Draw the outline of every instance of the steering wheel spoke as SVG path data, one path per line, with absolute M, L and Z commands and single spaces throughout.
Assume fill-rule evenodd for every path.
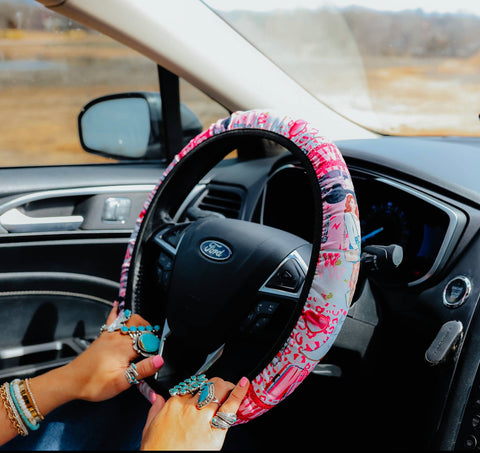
M 158 247 L 162 250 L 168 253 L 174 257 L 176 255 L 178 247 L 182 238 L 186 228 L 192 223 L 190 222 L 186 222 L 180 223 L 171 224 L 164 226 L 152 236 L 151 243 Z
M 158 287 L 165 296 L 168 292 L 172 272 L 178 248 L 186 229 L 190 224 L 190 222 L 179 223 L 164 225 L 153 234 L 146 242 L 144 246 L 144 252 L 147 257 L 148 267 L 153 267 L 155 271 L 155 277 Z
M 297 300 L 300 296 L 308 269 L 308 262 L 310 258 L 311 249 L 311 245 L 304 245 L 301 250 L 293 250 L 279 265 L 260 288 L 259 293 L 288 299 Z

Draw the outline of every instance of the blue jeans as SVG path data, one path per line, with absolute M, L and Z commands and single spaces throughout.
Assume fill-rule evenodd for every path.
M 132 387 L 119 395 L 107 401 L 95 403 L 80 401 L 74 401 L 58 408 L 47 415 L 40 425 L 38 430 L 30 432 L 26 437 L 18 436 L 0 447 L 0 451 L 31 450 L 139 450 L 141 442 L 142 431 L 145 424 L 150 404 L 136 388 Z

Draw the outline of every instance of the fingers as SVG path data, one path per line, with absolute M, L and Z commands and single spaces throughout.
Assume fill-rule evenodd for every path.
M 150 324 L 143 318 L 143 317 L 138 314 L 132 314 L 130 319 L 125 323 L 129 325 L 134 325 L 138 326 L 143 325 L 145 326 Z M 113 304 L 111 311 L 110 311 L 105 324 L 111 324 L 117 317 L 119 313 L 118 310 L 118 305 L 119 305 L 118 301 L 114 301 Z
M 247 393 L 249 386 L 249 382 L 246 377 L 242 377 L 238 383 L 233 389 L 230 393 L 227 398 L 219 408 L 218 411 L 227 413 L 231 413 L 236 414 L 240 405 Z
M 136 363 L 136 369 L 138 373 L 137 380 L 141 380 L 154 374 L 163 366 L 164 362 L 163 358 L 159 355 L 154 355 L 156 356 L 146 358 Z
M 114 321 L 117 316 L 118 312 L 118 303 L 119 302 L 115 301 L 113 302 L 113 306 L 107 318 L 106 323 L 106 324 L 110 324 Z
M 215 391 L 215 395 L 220 402 L 224 401 L 235 386 L 230 382 L 217 377 L 213 377 L 208 381 L 213 382 Z
M 129 320 L 124 323 L 128 326 L 147 326 L 151 324 L 140 315 L 138 314 L 132 314 Z

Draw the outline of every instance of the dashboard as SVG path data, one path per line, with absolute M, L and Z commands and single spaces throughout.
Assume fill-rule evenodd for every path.
M 403 248 L 403 261 L 393 275 L 384 275 L 384 284 L 391 286 L 414 286 L 424 282 L 438 271 L 449 257 L 466 224 L 466 216 L 463 211 L 428 194 L 388 176 L 376 174 L 367 170 L 352 168 L 351 172 L 361 219 L 362 247 L 370 245 L 397 245 Z M 239 218 L 285 230 L 311 242 L 313 237 L 312 197 L 305 172 L 299 163 L 289 157 L 283 156 L 270 162 L 270 167 L 266 167 L 260 183 L 256 180 L 249 186 L 224 182 L 218 169 L 215 177 L 209 178 L 208 184 L 199 184 L 191 195 L 187 205 L 183 206 L 182 220 L 197 218 L 202 211 L 215 212 L 226 217 Z M 242 174 L 242 164 L 236 164 L 237 171 Z M 249 169 L 246 163 L 246 174 Z
M 472 171 L 456 172 L 451 156 L 457 155 L 471 163 L 470 168 L 480 168 L 480 153 L 469 144 L 431 139 L 410 139 L 386 137 L 380 139 L 338 142 L 351 174 L 360 214 L 363 249 L 370 245 L 399 245 L 403 250 L 403 261 L 393 272 L 385 272 L 377 281 L 370 280 L 350 310 L 344 326 L 322 366 L 342 370 L 342 377 L 351 391 L 344 392 L 342 403 L 350 409 L 367 404 L 373 408 L 370 421 L 357 421 L 358 435 L 377 425 L 378 447 L 382 449 L 391 438 L 398 438 L 398 429 L 409 430 L 409 436 L 399 440 L 399 448 L 415 448 L 428 441 L 437 449 L 455 449 L 461 421 L 462 429 L 457 446 L 461 450 L 472 434 L 469 420 L 463 418 L 480 360 L 480 341 L 473 326 L 480 323 L 475 315 L 479 292 L 475 283 L 480 244 L 477 239 L 480 222 L 480 182 Z M 286 150 L 269 145 L 270 152 L 257 159 L 225 159 L 213 169 L 196 185 L 176 214 L 176 221 L 193 220 L 205 215 L 218 215 L 260 223 L 287 231 L 310 241 L 313 236 L 312 199 L 308 178 L 298 161 Z M 461 326 L 461 335 L 451 354 L 434 364 L 426 364 L 426 351 L 434 345 L 451 321 Z M 447 303 L 450 296 L 454 298 L 461 294 L 461 303 Z M 329 389 L 332 381 L 322 381 L 322 385 Z M 333 387 L 332 398 L 338 397 L 337 387 Z M 336 197 L 342 194 L 329 193 L 324 197 Z M 322 377 L 325 371 L 319 368 L 316 372 Z M 458 283 L 466 282 L 463 290 Z

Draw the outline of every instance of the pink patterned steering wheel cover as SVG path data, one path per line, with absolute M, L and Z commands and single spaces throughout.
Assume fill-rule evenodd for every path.
M 237 413 L 238 419 L 237 424 L 253 419 L 269 410 L 294 391 L 330 349 L 345 319 L 350 306 L 357 280 L 360 262 L 360 230 L 358 210 L 351 178 L 343 157 L 335 145 L 319 134 L 318 130 L 306 122 L 265 110 L 237 111 L 225 119 L 219 120 L 189 142 L 181 152 L 177 154 L 164 172 L 157 186 L 146 201 L 130 240 L 122 268 L 119 297 L 120 303 L 119 309 L 123 308 L 130 263 L 138 232 L 146 211 L 158 188 L 168 174 L 182 158 L 198 145 L 213 136 L 227 131 L 252 128 L 274 132 L 289 139 L 305 153 L 314 168 L 322 191 L 323 225 L 321 245 L 314 277 L 300 317 L 286 342 L 268 365 L 252 380 L 250 388 Z M 328 197 L 329 192 L 340 189 L 340 196 Z

